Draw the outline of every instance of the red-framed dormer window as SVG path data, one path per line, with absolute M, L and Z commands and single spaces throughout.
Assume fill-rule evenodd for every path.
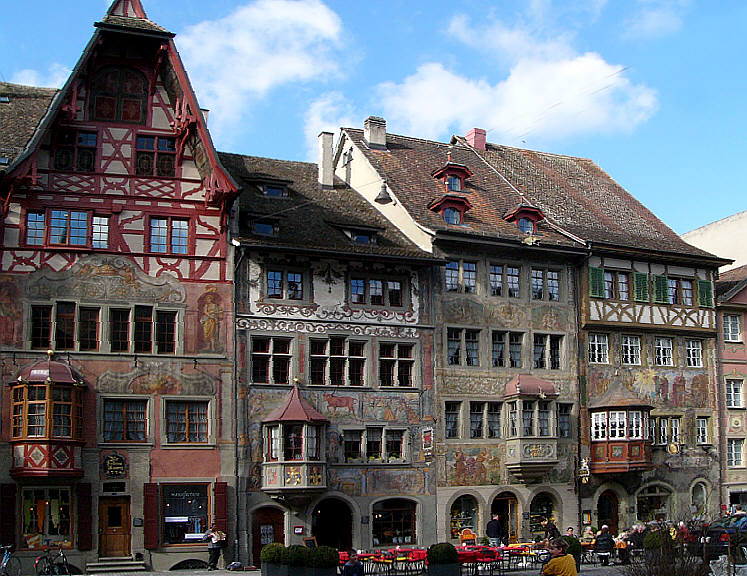
M 449 159 L 445 165 L 432 173 L 433 177 L 440 180 L 444 183 L 446 193 L 460 193 L 465 187 L 465 181 L 473 175 L 467 166 L 453 162 Z
M 505 221 L 515 223 L 521 232 L 528 235 L 531 235 L 537 232 L 537 223 L 546 217 L 540 209 L 526 202 L 523 195 L 519 204 L 503 216 Z
M 434 211 L 440 213 L 445 223 L 453 225 L 463 225 L 465 213 L 472 207 L 471 203 L 464 197 L 450 194 L 446 194 L 441 198 L 433 202 L 429 205 L 429 209 Z

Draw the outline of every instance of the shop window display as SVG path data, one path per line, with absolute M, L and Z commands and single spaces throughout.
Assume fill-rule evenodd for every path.
M 451 507 L 450 518 L 450 531 L 452 539 L 458 539 L 461 532 L 467 528 L 476 533 L 478 532 L 478 508 L 474 498 L 470 496 L 461 496 L 455 500 Z
M 37 487 L 33 488 L 24 488 L 22 494 L 23 546 L 32 549 L 39 549 L 45 546 L 62 546 L 69 549 L 72 545 L 71 508 L 70 492 L 69 488 L 48 488 Z
M 200 542 L 203 534 L 209 527 L 207 514 L 208 508 L 208 486 L 199 484 L 175 484 L 173 485 L 163 485 L 162 491 L 163 542 L 165 545 L 184 544 Z

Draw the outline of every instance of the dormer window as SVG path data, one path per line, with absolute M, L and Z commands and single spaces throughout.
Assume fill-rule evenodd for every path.
M 532 234 L 535 230 L 535 221 L 525 217 L 518 220 L 518 226 L 521 232 L 528 234 Z
M 376 232 L 357 230 L 351 230 L 350 236 L 353 241 L 360 244 L 376 244 Z
M 286 185 L 273 183 L 271 184 L 265 184 L 261 186 L 262 194 L 267 197 L 278 198 L 288 198 L 288 189 Z
M 257 219 L 252 221 L 251 228 L 252 234 L 263 236 L 277 236 L 279 231 L 279 226 L 277 221 L 268 219 Z
M 527 202 L 525 198 L 522 196 L 518 205 L 507 212 L 504 216 L 504 220 L 508 222 L 515 223 L 519 229 L 524 234 L 531 235 L 536 233 L 537 229 L 537 223 L 546 217 L 540 209 Z
M 462 179 L 455 175 L 450 175 L 446 177 L 447 190 L 451 192 L 460 192 L 462 189 Z
M 446 224 L 457 225 L 462 225 L 464 222 L 464 215 L 472 206 L 470 202 L 462 196 L 450 194 L 446 194 L 441 198 L 431 203 L 428 207 L 432 210 L 440 213 Z

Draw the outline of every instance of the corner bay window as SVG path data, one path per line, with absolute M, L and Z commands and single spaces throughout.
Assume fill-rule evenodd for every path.
M 209 528 L 208 515 L 208 484 L 168 484 L 161 487 L 161 499 L 162 505 L 161 514 L 162 520 L 163 541 L 164 545 L 201 543 L 203 533 Z
M 648 427 L 649 417 L 648 412 L 637 410 L 608 410 L 610 411 L 592 412 L 591 417 L 591 441 L 606 440 L 617 440 L 634 439 L 638 440 L 648 438 Z
M 372 537 L 374 546 L 383 546 L 393 544 L 412 544 L 417 542 L 415 530 L 416 522 L 416 503 L 403 499 L 388 499 L 374 504 L 372 511 Z
M 58 439 L 77 440 L 81 438 L 82 422 L 82 407 L 81 388 L 71 385 L 49 382 L 45 383 L 16 383 L 11 387 L 12 407 L 12 417 L 11 434 L 13 439 L 33 438 L 38 439 Z
M 265 461 L 271 462 L 278 461 L 317 461 L 321 459 L 322 449 L 321 443 L 322 427 L 317 425 L 300 422 L 284 422 L 265 426 Z
M 166 434 L 168 443 L 199 443 L 204 444 L 208 442 L 208 401 L 178 401 L 168 400 L 166 406 Z
M 35 487 L 23 487 L 22 492 L 22 511 L 21 515 L 22 527 L 22 547 L 33 549 L 40 549 L 44 546 L 61 545 L 65 547 L 71 547 L 73 542 L 71 519 L 71 496 L 69 488 Z
M 310 350 L 310 383 L 314 385 L 353 386 L 363 386 L 366 381 L 365 367 L 366 357 L 366 342 L 352 339 L 342 336 L 332 336 L 327 339 L 311 338 L 309 342 Z

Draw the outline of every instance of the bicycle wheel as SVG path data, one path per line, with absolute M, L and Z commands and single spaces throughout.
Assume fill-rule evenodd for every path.
M 21 576 L 21 565 L 20 561 L 16 556 L 12 556 L 8 561 L 3 570 L 3 576 Z
M 51 576 L 52 572 L 51 565 L 48 558 L 44 557 L 40 557 L 35 564 L 35 571 L 37 576 Z

